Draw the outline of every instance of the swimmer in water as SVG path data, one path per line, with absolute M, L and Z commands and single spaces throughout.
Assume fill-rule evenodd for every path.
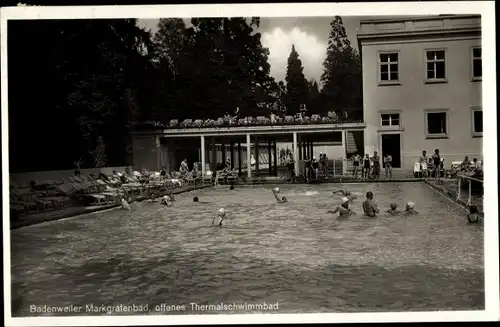
M 474 224 L 479 223 L 479 214 L 478 210 L 476 206 L 470 206 L 468 210 L 466 211 L 468 212 L 467 214 L 468 224 Z
M 407 215 L 411 215 L 418 214 L 418 212 L 414 209 L 415 205 L 416 204 L 412 202 L 408 202 L 406 205 L 405 210 L 405 214 Z
M 401 212 L 401 211 L 397 209 L 397 204 L 393 203 L 391 205 L 390 203 L 390 208 L 387 212 L 392 215 L 395 216 L 395 215 L 399 215 Z
M 123 197 L 121 200 L 121 208 L 126 210 L 131 211 L 131 207 L 127 200 L 126 201 Z
M 284 196 L 280 198 L 278 195 L 278 194 L 280 191 L 281 190 L 277 187 L 272 190 L 273 194 L 276 199 L 278 203 L 285 203 L 287 202 L 287 198 Z
M 222 223 L 225 217 L 226 217 L 226 213 L 224 208 L 220 208 L 218 211 L 216 218 L 215 216 L 212 222 L 212 225 L 217 225 L 220 227 L 222 227 Z
M 337 195 L 345 196 L 346 197 L 352 202 L 352 200 L 357 199 L 357 196 L 352 194 L 350 191 L 344 190 L 340 189 L 342 190 L 338 190 L 332 191 L 332 194 Z
M 174 201 L 170 195 L 164 195 L 161 201 L 162 206 L 163 205 L 168 206 L 170 205 L 172 201 Z
M 347 197 L 343 197 L 341 201 L 341 205 L 338 205 L 334 210 L 328 211 L 326 212 L 333 214 L 337 214 L 335 213 L 339 212 L 339 218 L 346 218 L 353 214 L 356 215 L 356 214 L 353 210 L 349 209 L 349 200 Z
M 236 189 L 234 188 L 234 184 L 231 184 L 229 189 L 232 190 Z
M 370 190 L 366 195 L 366 199 L 363 203 L 362 205 L 363 207 L 364 214 L 370 217 L 375 217 L 378 212 L 379 214 L 379 211 L 373 199 L 373 194 Z
M 206 204 L 211 203 L 209 202 L 202 202 L 204 201 L 200 202 L 199 199 L 199 198 L 195 196 L 193 199 L 193 202 L 196 203 L 201 203 Z

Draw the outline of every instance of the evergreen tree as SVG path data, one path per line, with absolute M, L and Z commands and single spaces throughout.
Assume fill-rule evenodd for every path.
M 327 51 L 327 56 L 323 64 L 324 70 L 320 80 L 323 82 L 322 95 L 324 102 L 322 107 L 323 113 L 329 110 L 341 111 L 346 110 L 351 117 L 354 114 L 358 114 L 362 107 L 362 96 L 361 63 L 358 53 L 352 48 L 342 21 L 341 16 L 335 16 L 335 19 L 330 23 L 331 29 Z
M 301 104 L 307 104 L 308 98 L 308 94 L 309 90 L 307 81 L 303 73 L 303 68 L 302 63 L 296 50 L 294 45 L 292 45 L 292 49 L 288 58 L 286 76 L 285 78 L 286 82 L 286 89 L 287 89 L 285 102 L 287 107 L 288 114 L 293 114 L 299 111 Z
M 316 81 L 315 80 L 311 80 L 309 81 L 308 82 L 308 112 L 311 114 L 317 114 L 320 109 L 320 102 L 319 104 L 320 98 L 320 94 L 319 87 Z

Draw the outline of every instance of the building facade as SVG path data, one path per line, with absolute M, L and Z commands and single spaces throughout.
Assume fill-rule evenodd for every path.
M 447 166 L 453 161 L 463 160 L 464 156 L 482 158 L 482 96 L 481 17 L 474 15 L 444 15 L 442 16 L 362 21 L 358 41 L 361 56 L 363 76 L 364 120 L 366 127 L 364 135 L 365 152 L 371 154 L 375 151 L 393 156 L 393 168 L 411 169 L 424 149 L 429 155 L 439 148 Z

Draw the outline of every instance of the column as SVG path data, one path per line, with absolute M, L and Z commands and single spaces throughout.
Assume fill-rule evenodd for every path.
M 255 136 L 255 140 L 254 145 L 255 146 L 254 150 L 255 154 L 254 153 L 255 161 L 255 168 L 256 176 L 260 175 L 259 174 L 259 143 L 258 136 Z
M 315 154 L 314 153 L 313 141 L 311 141 L 310 144 L 310 156 L 311 158 L 314 157 Z
M 230 143 L 230 157 L 231 165 L 231 169 L 234 169 L 234 143 L 232 140 Z
M 342 173 L 344 176 L 347 175 L 347 169 L 346 150 L 346 131 L 341 131 L 342 135 L 342 146 L 343 152 L 342 169 Z
M 271 177 L 272 173 L 272 157 L 271 148 L 272 144 L 270 140 L 268 142 L 268 168 L 269 174 Z
M 161 146 L 160 137 L 158 136 L 155 137 L 156 153 L 156 169 L 157 171 L 161 170 Z
M 241 143 L 242 142 L 238 141 L 237 149 L 238 155 L 238 168 L 239 176 L 241 176 L 242 172 L 242 166 L 241 149 Z
M 205 154 L 206 156 L 205 149 L 205 138 L 202 134 L 201 137 L 201 168 L 203 179 L 204 177 L 206 172 L 205 171 L 205 163 L 206 159 Z
M 215 141 L 215 137 L 212 137 L 212 144 L 211 163 L 210 167 L 211 171 L 215 174 L 217 167 L 216 168 L 217 160 L 217 150 Z
M 226 159 L 227 159 L 226 156 L 226 144 L 222 143 L 221 146 L 222 163 L 225 167 Z
M 277 169 L 277 163 L 278 159 L 277 154 L 277 144 L 275 140 L 274 143 L 274 147 L 273 145 L 274 155 L 274 159 L 273 163 L 274 169 L 274 176 L 278 176 Z
M 250 178 L 252 177 L 251 172 L 251 145 L 250 134 L 248 133 L 246 134 L 247 158 L 247 177 Z
M 307 155 L 306 146 L 307 148 L 307 141 L 303 140 L 302 141 L 302 149 L 301 149 L 303 154 L 302 157 L 302 158 L 304 161 Z M 302 137 L 301 138 L 302 140 Z
M 299 164 L 298 157 L 297 138 L 297 132 L 293 132 L 293 156 L 295 164 L 295 172 L 297 176 L 299 173 Z

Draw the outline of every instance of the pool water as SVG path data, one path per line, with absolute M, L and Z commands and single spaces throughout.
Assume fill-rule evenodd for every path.
M 280 304 L 276 313 L 457 310 L 484 310 L 483 230 L 481 226 L 467 225 L 464 210 L 422 183 L 381 183 L 377 184 L 281 185 L 281 195 L 287 196 L 289 203 L 277 204 L 270 190 L 273 186 L 243 186 L 231 191 L 225 186 L 195 191 L 179 195 L 171 208 L 155 203 L 132 203 L 133 211 L 112 210 L 18 229 L 11 232 L 12 272 L 12 316 L 58 315 L 54 313 L 30 313 L 30 305 L 48 305 L 52 306 L 97 304 L 116 305 L 148 305 L 151 314 L 162 314 L 152 309 L 160 304 L 185 305 L 185 311 L 168 311 L 163 314 L 199 314 L 205 312 L 193 312 L 190 303 L 214 305 L 221 303 Z M 342 220 L 326 212 L 339 203 L 341 197 L 330 194 L 333 188 L 346 188 L 360 197 L 350 207 L 358 214 Z M 419 215 L 407 217 L 391 216 L 384 212 L 392 201 L 403 207 L 407 201 L 414 201 Z M 361 207 L 366 191 L 372 191 L 382 213 L 375 219 L 364 217 Z M 220 207 L 226 208 L 227 216 L 223 228 L 210 226 Z M 250 313 L 249 311 L 212 311 L 208 313 Z M 192 203 L 193 196 L 198 196 L 202 203 Z M 71 315 L 91 315 L 84 310 Z

